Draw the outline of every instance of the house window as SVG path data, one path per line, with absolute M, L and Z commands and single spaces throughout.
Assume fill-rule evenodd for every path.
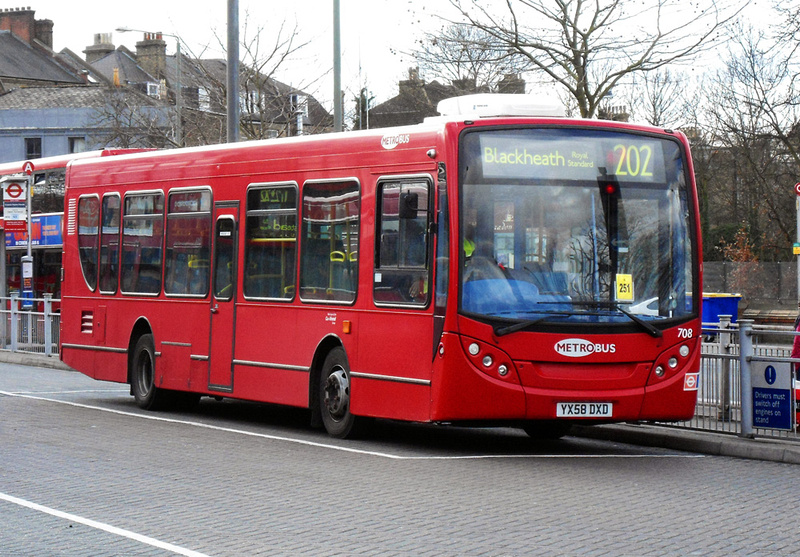
M 84 137 L 68 137 L 69 147 L 69 153 L 80 153 L 86 151 L 86 143 Z
M 308 97 L 305 95 L 295 94 L 291 94 L 290 97 L 291 110 L 293 115 L 301 115 L 308 118 Z
M 25 138 L 25 145 L 26 159 L 34 159 L 42 157 L 42 138 Z

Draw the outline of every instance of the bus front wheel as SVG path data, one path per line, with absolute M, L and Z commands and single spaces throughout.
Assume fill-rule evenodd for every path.
M 325 428 L 329 435 L 338 438 L 350 438 L 355 436 L 360 428 L 361 420 L 350 412 L 350 375 L 345 352 L 341 347 L 332 349 L 325 359 L 320 377 L 319 388 L 319 402 L 322 419 Z
M 164 393 L 155 386 L 155 354 L 154 343 L 152 334 L 145 334 L 140 337 L 135 346 L 131 363 L 131 372 L 130 376 L 132 393 L 139 407 L 148 410 L 156 410 L 161 406 Z

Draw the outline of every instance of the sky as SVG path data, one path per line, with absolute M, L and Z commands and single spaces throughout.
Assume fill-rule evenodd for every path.
M 51 19 L 54 23 L 54 50 L 68 48 L 82 57 L 85 48 L 93 43 L 95 33 L 111 33 L 114 46 L 124 45 L 134 52 L 136 42 L 142 38 L 141 32 L 120 33 L 115 31 L 119 27 L 178 35 L 188 53 L 205 57 L 225 57 L 220 41 L 225 42 L 227 30 L 227 0 L 138 0 L 112 3 L 93 0 L 27 0 L 18 3 L 0 0 L 0 9 L 30 6 L 36 12 L 35 19 Z M 361 84 L 367 86 L 378 103 L 397 95 L 398 81 L 407 78 L 408 68 L 415 65 L 408 53 L 425 31 L 433 31 L 445 25 L 436 15 L 447 15 L 448 0 L 340 0 L 342 51 L 342 80 L 346 108 L 353 104 Z M 297 27 L 299 41 L 308 43 L 294 59 L 282 65 L 275 78 L 305 90 L 331 109 L 333 96 L 332 55 L 333 0 L 239 0 L 240 39 L 253 38 L 255 29 L 262 28 L 261 38 L 264 45 L 275 37 L 282 25 L 288 30 Z M 746 13 L 754 20 L 767 13 L 772 0 L 751 0 Z M 175 40 L 165 36 L 168 55 L 175 52 Z M 700 0 L 686 5 L 709 3 L 713 0 Z M 270 47 L 262 46 L 260 51 L 264 52 Z
M 54 23 L 54 50 L 69 49 L 82 57 L 85 48 L 93 43 L 95 33 L 111 33 L 114 46 L 124 45 L 133 51 L 142 34 L 138 32 L 119 33 L 114 30 L 121 27 L 146 31 L 159 31 L 182 37 L 183 49 L 205 57 L 225 57 L 219 41 L 225 42 L 227 30 L 227 0 L 136 0 L 132 2 L 107 2 L 80 0 L 22 0 L 26 3 L 0 0 L 0 9 L 30 6 L 35 12 L 35 19 L 51 19 Z M 346 104 L 357 95 L 359 81 L 367 85 L 380 102 L 397 94 L 397 81 L 404 79 L 412 62 L 397 50 L 408 51 L 425 26 L 434 25 L 433 18 L 424 17 L 426 8 L 417 0 L 340 0 L 342 55 L 342 79 Z M 286 29 L 298 28 L 300 41 L 310 42 L 276 79 L 303 88 L 328 106 L 332 103 L 333 0 L 296 0 L 292 2 L 278 2 L 274 0 L 239 0 L 240 38 L 244 40 L 245 24 L 250 37 L 257 28 L 263 28 L 262 41 L 273 40 L 282 24 Z M 166 37 L 168 55 L 175 52 L 175 39 Z M 444 0 L 436 0 L 444 6 Z

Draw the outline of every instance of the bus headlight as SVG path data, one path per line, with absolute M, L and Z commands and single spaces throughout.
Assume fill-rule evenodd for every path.
M 675 357 L 670 357 L 668 361 L 668 365 L 671 369 L 675 369 L 678 365 L 678 359 Z

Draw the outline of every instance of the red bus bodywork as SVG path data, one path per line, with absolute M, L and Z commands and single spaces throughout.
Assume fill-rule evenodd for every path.
M 321 367 L 334 348 L 344 350 L 349 378 L 349 410 L 353 415 L 423 422 L 527 423 L 557 420 L 557 403 L 613 404 L 613 414 L 588 420 L 588 407 L 571 405 L 572 418 L 593 422 L 689 419 L 694 413 L 700 356 L 700 308 L 689 318 L 667 328 L 656 338 L 642 330 L 618 333 L 600 329 L 593 333 L 525 331 L 498 337 L 492 326 L 459 311 L 459 135 L 480 126 L 530 126 L 631 130 L 670 137 L 681 144 L 690 181 L 693 234 L 699 248 L 699 221 L 688 144 L 683 134 L 610 122 L 555 119 L 497 118 L 478 121 L 449 121 L 402 128 L 134 154 L 76 161 L 68 168 L 62 292 L 61 357 L 66 364 L 96 379 L 131 383 L 133 350 L 142 334 L 152 334 L 154 349 L 154 385 L 160 389 L 229 397 L 315 409 L 319 403 Z M 222 303 L 211 294 L 198 298 L 169 296 L 161 289 L 153 295 L 102 294 L 89 288 L 82 270 L 74 225 L 78 198 L 117 192 L 123 199 L 130 191 L 168 192 L 175 188 L 211 188 L 214 218 L 231 218 L 236 224 L 236 279 L 231 303 Z M 346 303 L 305 300 L 293 293 L 287 300 L 263 300 L 246 297 L 242 286 L 248 185 L 257 184 L 296 184 L 300 197 L 307 185 L 321 181 L 351 181 L 359 186 L 360 203 L 357 257 L 348 256 L 357 269 L 357 296 Z M 449 199 L 449 225 L 447 305 L 437 313 L 432 294 L 423 306 L 396 307 L 374 301 L 377 182 L 384 177 L 415 176 L 446 189 L 447 197 L 435 195 L 433 227 L 442 216 L 441 199 Z M 696 247 L 695 284 L 701 285 L 699 251 Z M 428 281 L 432 291 L 437 279 L 432 270 Z M 443 254 L 431 254 L 431 268 Z

